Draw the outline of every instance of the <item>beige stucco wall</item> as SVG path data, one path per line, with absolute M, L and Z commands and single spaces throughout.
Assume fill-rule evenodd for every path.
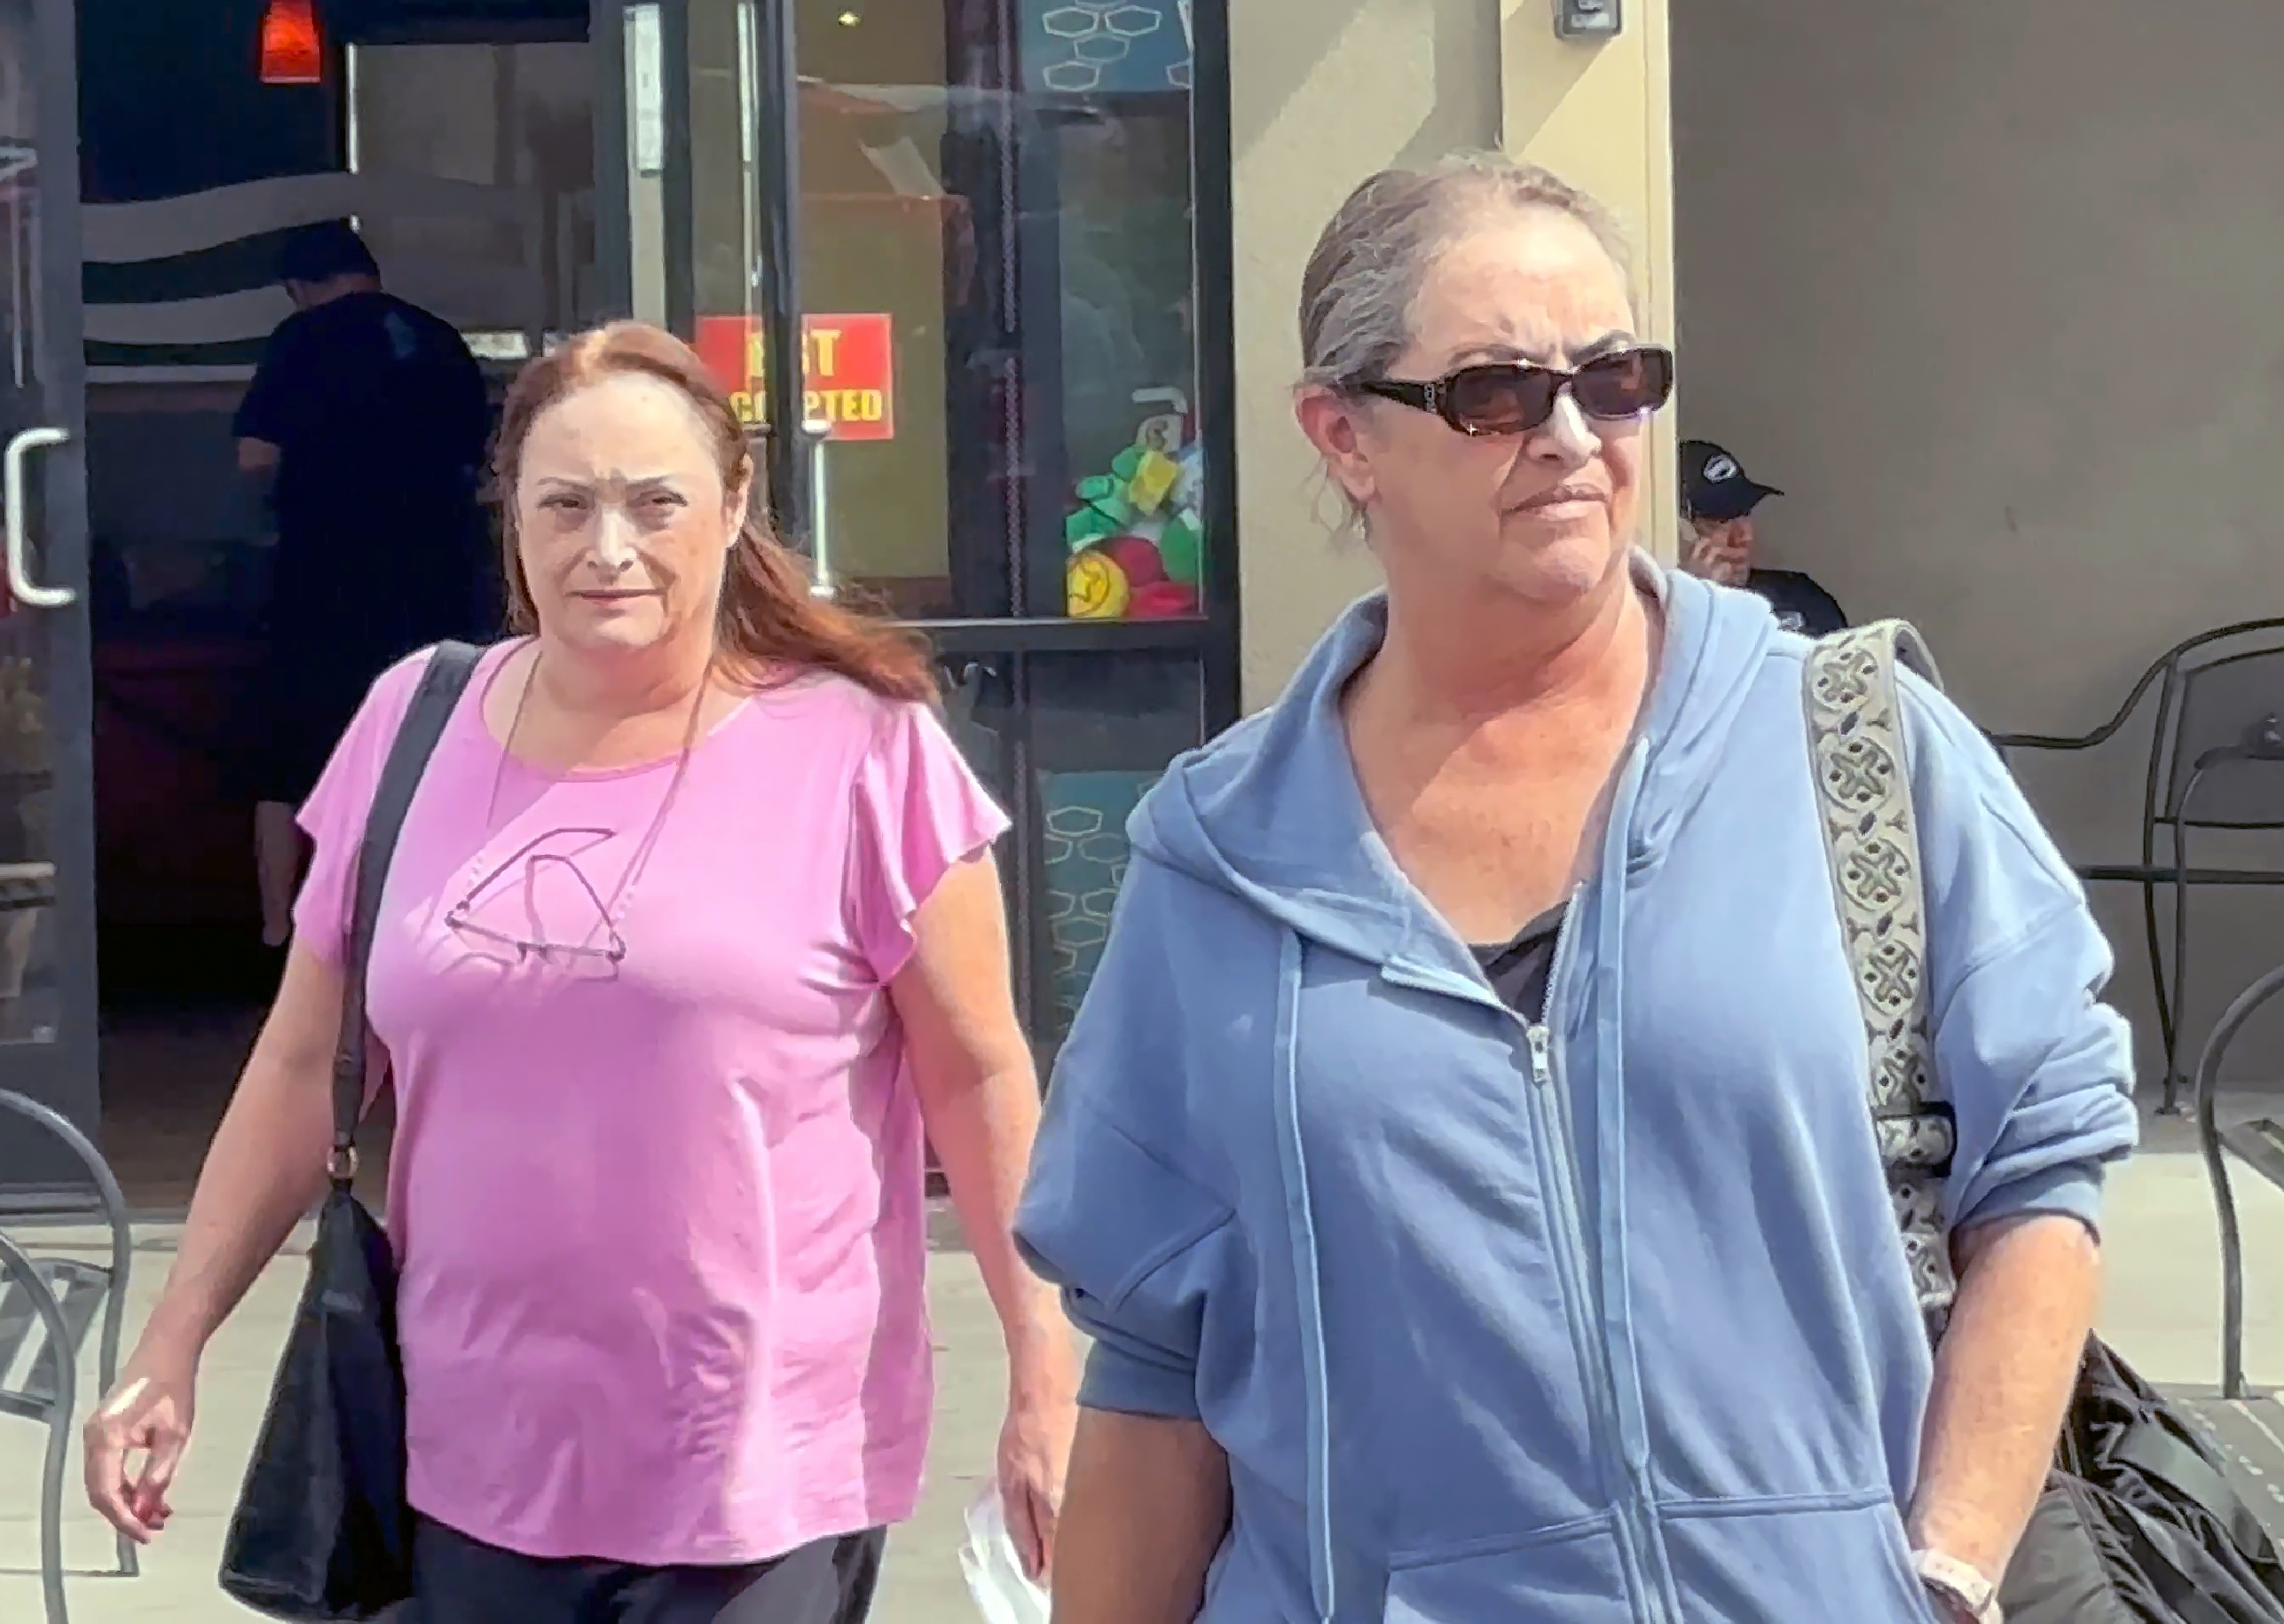
M 1776 562 L 1808 566 L 1857 614 L 1906 613 L 1928 632 L 1954 691 L 1975 717 L 1998 729 L 2077 731 L 2100 720 L 2150 658 L 2196 629 L 2280 610 L 2279 454 L 2284 433 L 2284 193 L 2275 185 L 2284 122 L 2274 79 L 2284 53 L 2284 7 L 2205 7 L 2186 27 L 2174 12 L 2115 0 L 2016 0 L 2007 6 L 1816 6 L 1801 0 L 1678 0 L 1672 31 L 1683 431 L 1717 437 L 1788 496 L 1768 506 L 1764 535 Z M 2146 731 L 2076 767 L 2026 766 L 2024 782 L 2074 858 L 2123 860 L 2134 842 Z M 2284 949 L 2277 894 L 2202 892 L 2195 903 L 2205 995 L 2192 1000 L 2193 1027 Z M 2139 1024 L 2152 1031 L 2137 899 L 2114 889 L 2097 902 L 2124 962 L 2118 986 Z M 2275 1073 L 2278 1046 L 2250 1041 L 2246 1068 Z
M 1288 386 L 1301 369 L 1294 308 L 1304 261 L 1321 226 L 1357 182 L 1379 168 L 1501 143 L 1590 188 L 1624 216 L 1640 248 L 1639 272 L 1654 333 L 1670 335 L 1670 197 L 1665 88 L 1665 0 L 1629 0 L 1626 33 L 1606 46 L 1576 45 L 1554 39 L 1547 0 L 1260 0 L 1232 8 L 1232 86 L 1244 700 L 1250 708 L 1267 704 L 1334 613 L 1375 577 L 1363 550 L 1334 548 L 1320 516 L 1312 462 L 1289 414 Z M 1651 515 L 1655 545 L 1671 547 L 1670 445 L 1661 436 Z

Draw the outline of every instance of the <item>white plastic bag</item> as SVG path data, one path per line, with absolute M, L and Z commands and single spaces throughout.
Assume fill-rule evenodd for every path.
M 986 1624 L 1050 1624 L 1050 1604 L 1047 1590 L 1026 1575 L 1006 1522 L 997 1482 L 989 1480 L 966 1515 L 966 1537 L 960 1550 L 960 1562 L 969 1592 Z

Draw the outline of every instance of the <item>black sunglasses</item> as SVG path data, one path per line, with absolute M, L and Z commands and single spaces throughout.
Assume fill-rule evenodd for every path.
M 1466 365 L 1432 381 L 1366 379 L 1355 385 L 1357 390 L 1439 416 L 1456 431 L 1474 436 L 1524 433 L 1538 429 L 1551 418 L 1560 394 L 1568 389 L 1584 415 L 1600 420 L 1620 420 L 1662 407 L 1670 397 L 1674 383 L 1674 356 L 1669 349 L 1640 346 L 1598 356 L 1570 371 L 1523 363 L 1496 363 Z

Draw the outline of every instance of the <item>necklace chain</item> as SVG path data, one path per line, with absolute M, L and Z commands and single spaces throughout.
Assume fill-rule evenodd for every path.
M 658 806 L 604 908 L 604 924 L 609 930 L 622 932 L 640 874 L 645 870 L 685 778 L 695 746 L 710 682 L 700 682 L 690 707 L 673 771 Z M 498 803 L 506 769 L 513 755 L 513 746 L 537 682 L 544 651 L 535 647 L 532 661 L 517 698 L 504 739 L 500 742 L 484 818 L 484 843 L 466 871 L 473 877 L 489 873 L 498 862 L 495 843 L 501 832 L 498 820 Z

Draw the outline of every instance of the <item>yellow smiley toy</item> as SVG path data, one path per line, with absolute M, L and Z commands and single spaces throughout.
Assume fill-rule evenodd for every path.
M 1073 557 L 1067 569 L 1068 613 L 1072 619 L 1122 619 L 1126 613 L 1131 595 L 1127 575 L 1116 562 L 1099 550 L 1090 549 Z

